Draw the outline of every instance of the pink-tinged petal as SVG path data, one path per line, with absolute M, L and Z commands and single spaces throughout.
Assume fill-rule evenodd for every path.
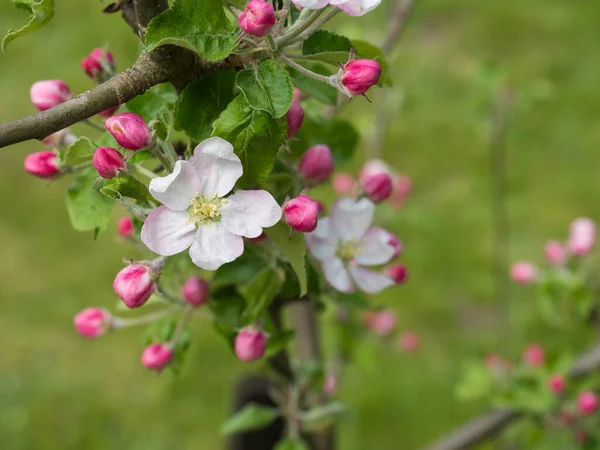
M 311 9 L 320 9 L 324 8 L 329 4 L 329 0 L 292 0 L 293 3 L 297 6 L 302 8 Z
M 141 233 L 141 238 L 145 245 L 152 251 L 163 256 L 167 256 L 174 255 L 183 251 L 192 245 L 196 231 L 196 226 L 188 220 L 190 217 L 187 211 L 175 211 L 171 210 L 165 206 L 161 206 L 151 212 L 144 222 Z
M 239 191 L 226 199 L 226 203 L 221 207 L 221 222 L 224 227 L 234 234 L 250 238 L 256 238 L 262 233 L 262 229 L 275 225 L 281 218 L 282 212 L 281 208 L 269 192 L 262 190 L 249 190 L 245 191 Z
M 336 6 L 340 9 L 347 14 L 351 16 L 361 16 L 371 11 L 377 7 L 381 2 L 381 0 L 330 0 L 329 3 Z
M 375 227 L 369 229 L 360 239 L 358 243 L 358 251 L 355 259 L 359 264 L 368 266 L 375 265 L 385 264 L 393 258 L 396 252 L 396 248 L 390 242 L 390 233 L 383 229 Z
M 350 198 L 341 198 L 335 202 L 331 210 L 330 223 L 333 233 L 339 238 L 344 241 L 354 240 L 360 238 L 369 228 L 373 219 L 375 205 L 369 200 L 365 198 L 356 201 Z
M 190 160 L 196 169 L 201 181 L 200 190 L 201 194 L 211 197 L 216 194 L 220 197 L 224 196 L 232 190 L 236 182 L 243 174 L 242 164 L 239 158 L 234 152 L 233 146 L 228 142 L 218 137 L 212 137 L 202 142 L 195 148 L 194 155 Z
M 314 232 L 304 234 L 306 243 L 311 254 L 318 260 L 323 261 L 334 258 L 337 245 L 337 238 L 333 234 L 330 227 L 330 218 L 323 218 L 318 221 L 317 227 Z
M 384 274 L 362 268 L 356 264 L 351 264 L 349 270 L 352 277 L 362 291 L 371 294 L 376 294 L 387 288 L 392 286 L 395 284 L 393 280 Z
M 243 238 L 228 231 L 219 221 L 199 226 L 190 251 L 190 255 L 194 264 L 206 270 L 216 270 L 222 265 L 232 261 L 241 256 L 244 250 Z
M 189 162 L 180 160 L 176 162 L 173 172 L 165 177 L 155 178 L 150 181 L 149 190 L 152 195 L 170 209 L 177 211 L 185 211 L 190 205 L 191 200 L 196 196 L 200 186 L 200 179 L 193 165 Z
M 341 259 L 337 258 L 333 258 L 322 262 L 322 266 L 326 280 L 332 287 L 341 292 L 348 293 L 353 293 L 355 290 L 352 280 Z

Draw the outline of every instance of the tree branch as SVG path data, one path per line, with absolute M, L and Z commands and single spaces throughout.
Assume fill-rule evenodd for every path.
M 157 15 L 169 8 L 168 0 L 133 0 L 133 5 L 134 3 L 136 17 L 139 28 L 138 32 L 143 41 L 145 36 L 146 29 L 151 20 Z
M 399 2 L 396 10 L 390 22 L 388 34 L 382 46 L 383 52 L 387 54 L 393 49 L 400 37 L 406 22 L 414 5 L 415 0 L 404 0 Z

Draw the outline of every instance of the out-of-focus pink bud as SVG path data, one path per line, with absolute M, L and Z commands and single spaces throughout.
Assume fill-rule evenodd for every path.
M 590 391 L 585 391 L 580 394 L 577 400 L 577 404 L 578 410 L 581 414 L 585 415 L 589 415 L 595 412 L 598 406 L 598 400 L 597 396 L 594 392 Z
M 113 148 L 107 147 L 99 147 L 95 152 L 93 158 L 93 165 L 101 177 L 106 179 L 110 179 L 116 176 L 119 172 L 121 170 L 125 169 L 125 164 L 123 156 L 118 151 Z
M 534 282 L 537 277 L 537 271 L 535 267 L 529 262 L 521 260 L 522 261 L 518 261 L 512 265 L 510 273 L 512 279 L 517 283 L 526 285 Z
M 283 206 L 283 216 L 286 223 L 293 229 L 300 232 L 311 232 L 315 230 L 318 222 L 319 204 L 311 198 L 305 195 L 299 195 L 299 196 L 285 202 Z
M 98 83 L 104 82 L 114 76 L 115 68 L 113 54 L 100 48 L 96 48 L 86 57 L 82 59 L 81 66 L 82 68 L 87 75 Z
M 555 394 L 560 394 L 564 391 L 566 384 L 565 378 L 560 374 L 552 374 L 548 380 L 548 387 L 551 392 Z
M 348 62 L 341 71 L 341 84 L 350 95 L 362 95 L 372 86 L 378 83 L 382 70 L 381 66 L 377 61 L 365 59 L 360 59 Z
M 58 166 L 58 159 L 55 153 L 47 151 L 42 151 L 40 152 L 32 153 L 27 156 L 24 162 L 24 167 L 25 171 L 40 178 L 51 178 L 59 174 L 60 170 Z
M 257 237 L 255 238 L 246 238 L 248 241 L 256 243 L 259 242 L 264 241 L 268 237 L 264 231 Z
M 394 281 L 397 285 L 402 284 L 407 280 L 408 276 L 408 270 L 405 265 L 401 264 L 393 264 L 395 265 L 388 266 L 385 270 L 385 274 Z
M 121 147 L 131 150 L 139 150 L 146 147 L 149 143 L 150 133 L 148 127 L 141 116 L 133 113 L 121 113 L 106 119 L 105 126 Z
M 136 308 L 142 306 L 150 297 L 154 291 L 154 283 L 151 271 L 146 265 L 138 264 L 131 264 L 120 271 L 114 279 L 113 287 L 115 292 L 128 308 Z
M 499 374 L 505 374 L 510 370 L 512 365 L 511 362 L 504 359 L 495 353 L 488 353 L 484 359 L 484 363 L 487 368 L 494 373 Z
M 369 199 L 375 203 L 379 203 L 384 201 L 389 198 L 392 192 L 392 181 L 390 175 L 385 172 L 374 173 L 370 172 L 366 173 L 362 173 L 359 179 L 361 187 L 364 192 L 369 198 Z
M 302 99 L 302 93 L 298 88 L 294 88 L 293 93 L 293 103 L 299 103 Z
M 305 180 L 314 185 L 318 184 L 328 179 L 334 170 L 334 163 L 330 148 L 325 145 L 315 145 L 307 150 L 299 161 L 298 168 L 299 173 Z
M 323 386 L 323 392 L 329 396 L 334 396 L 337 392 L 338 382 L 336 374 L 333 372 L 328 372 L 325 378 Z
M 356 189 L 357 185 L 355 180 L 351 174 L 345 172 L 341 172 L 334 175 L 332 181 L 332 185 L 335 192 L 339 195 L 353 195 Z
M 244 362 L 252 362 L 261 359 L 265 350 L 267 342 L 267 338 L 264 332 L 251 326 L 241 330 L 236 337 L 235 342 L 235 353 L 240 360 Z
M 406 331 L 399 336 L 398 341 L 399 348 L 403 351 L 408 352 L 412 352 L 418 349 L 420 342 L 419 336 L 414 332 L 410 331 Z
M 394 249 L 394 253 L 390 259 L 395 258 L 401 255 L 403 248 L 401 243 L 397 236 L 393 233 L 389 231 L 379 227 L 372 227 L 371 230 L 377 230 L 382 236 L 386 236 L 386 243 Z
M 202 305 L 207 302 L 210 296 L 210 289 L 208 283 L 203 279 L 197 276 L 192 276 L 187 280 L 182 289 L 182 293 L 185 301 L 190 304 L 196 306 Z
M 118 225 L 118 232 L 119 236 L 125 239 L 130 238 L 134 236 L 135 232 L 132 219 L 129 217 L 124 217 L 119 220 Z
M 408 195 L 412 189 L 412 181 L 410 177 L 403 175 L 392 175 L 392 194 L 389 200 L 389 203 L 392 208 L 401 208 L 404 204 Z
M 119 105 L 112 107 L 103 111 L 97 114 L 105 119 L 110 117 L 119 109 Z
M 274 9 L 271 3 L 263 0 L 251 0 L 246 6 L 245 8 L 238 18 L 238 24 L 243 31 L 250 35 L 257 36 L 263 36 L 269 32 L 275 23 L 276 19 Z
M 545 354 L 544 350 L 542 346 L 538 344 L 531 344 L 527 346 L 523 354 L 523 358 L 526 364 L 533 368 L 537 368 L 541 367 L 545 365 Z
M 159 343 L 155 343 L 146 347 L 143 352 L 141 358 L 141 362 L 143 366 L 151 370 L 160 371 L 169 364 L 173 356 L 173 351 L 167 344 Z
M 43 143 L 50 146 L 54 148 L 57 147 L 68 146 L 74 143 L 77 139 L 75 135 L 67 128 L 59 131 L 53 134 L 42 139 Z
M 286 115 L 287 122 L 288 126 L 287 137 L 288 139 L 295 135 L 298 130 L 302 127 L 304 120 L 304 110 L 299 103 L 294 102 L 290 107 Z
M 567 410 L 563 410 L 562 412 L 561 410 L 560 416 L 561 422 L 565 425 L 569 426 L 573 424 L 575 419 L 575 414 L 572 412 Z
M 570 236 L 567 245 L 571 254 L 578 256 L 584 256 L 590 253 L 595 244 L 596 236 L 596 227 L 594 222 L 588 218 L 578 218 L 571 223 L 570 228 Z
M 62 80 L 43 80 L 33 84 L 30 91 L 31 101 L 38 110 L 43 111 L 51 108 L 65 102 L 71 98 L 71 92 L 67 85 Z
M 83 310 L 76 315 L 74 319 L 74 325 L 79 334 L 84 337 L 92 339 L 100 337 L 110 328 L 112 320 L 110 312 L 102 308 L 92 307 Z
M 555 240 L 551 240 L 546 243 L 544 250 L 545 255 L 546 259 L 550 264 L 558 266 L 563 264 L 566 258 L 566 254 L 565 249 L 561 243 Z
M 579 444 L 584 444 L 588 439 L 589 435 L 588 431 L 584 430 L 577 430 L 576 434 L 575 435 L 576 442 Z
M 397 322 L 396 314 L 392 311 L 388 310 L 383 310 L 385 311 L 370 312 L 365 315 L 363 320 L 366 327 L 378 335 L 384 337 L 390 335 L 395 329 Z

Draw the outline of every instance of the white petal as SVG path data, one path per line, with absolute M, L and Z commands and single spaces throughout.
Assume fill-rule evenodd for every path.
M 230 232 L 219 222 L 214 222 L 208 224 L 199 226 L 193 243 L 190 249 L 190 255 L 194 264 L 206 270 L 215 270 L 224 264 L 233 261 L 242 254 L 244 250 L 244 246 L 242 237 L 235 235 Z
M 306 243 L 311 254 L 318 260 L 322 261 L 334 258 L 337 245 L 337 239 L 330 227 L 330 218 L 319 219 L 317 227 L 313 232 L 304 234 Z
M 213 137 L 203 141 L 195 148 L 194 155 L 190 160 L 196 169 L 200 177 L 201 182 L 200 193 L 209 197 L 213 197 L 216 193 L 220 197 L 224 196 L 232 190 L 236 182 L 242 175 L 243 171 L 241 162 L 238 156 L 234 152 L 233 146 L 228 142 L 221 138 L 217 137 Z
M 374 204 L 369 200 L 365 198 L 356 201 L 350 198 L 341 198 L 333 205 L 330 218 L 331 220 L 330 224 L 334 234 L 343 241 L 347 241 L 357 239 L 363 235 L 368 229 L 372 223 L 374 212 Z
M 337 290 L 346 293 L 353 293 L 355 289 L 351 279 L 341 259 L 337 258 L 333 258 L 322 262 L 322 266 L 325 277 L 329 284 Z
M 190 202 L 194 197 L 200 186 L 200 180 L 198 175 L 192 164 L 186 161 L 179 161 L 176 162 L 173 172 L 165 177 L 155 178 L 150 181 L 149 190 L 152 195 L 171 210 L 182 211 L 186 209 L 190 206 Z
M 375 272 L 361 267 L 356 264 L 351 264 L 349 269 L 350 273 L 360 289 L 365 292 L 371 294 L 376 294 L 387 288 L 392 286 L 395 284 L 392 279 L 381 273 Z
M 152 211 L 146 219 L 143 225 L 141 233 L 141 239 L 148 248 L 159 255 L 166 256 L 174 255 L 181 252 L 186 249 L 192 244 L 196 230 L 196 226 L 188 221 L 190 217 L 187 211 L 174 211 L 165 206 L 162 206 Z
M 396 252 L 396 250 L 390 243 L 390 235 L 386 230 L 379 228 L 371 228 L 362 236 L 358 242 L 358 250 L 357 255 L 355 258 L 358 263 L 362 265 L 377 265 L 384 264 L 390 261 Z
M 270 227 L 276 224 L 281 218 L 282 212 L 281 208 L 269 192 L 262 190 L 249 190 L 245 191 L 238 191 L 234 194 L 226 199 L 227 203 L 221 207 L 221 224 L 232 233 L 250 238 L 258 237 L 262 232 L 262 228 Z
M 330 3 L 329 0 L 291 0 L 294 4 L 303 8 L 310 9 L 320 9 L 325 7 Z
M 371 11 L 377 7 L 381 2 L 381 0 L 330 0 L 330 4 L 336 6 L 346 13 L 351 16 L 361 16 Z

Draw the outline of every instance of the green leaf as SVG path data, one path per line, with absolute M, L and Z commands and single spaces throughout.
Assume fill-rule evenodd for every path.
M 232 285 L 242 286 L 248 284 L 264 267 L 265 261 L 262 255 L 254 245 L 246 245 L 242 256 L 230 263 L 225 264 L 216 270 L 211 285 L 211 290 L 218 290 L 225 286 Z
M 228 288 L 212 295 L 208 305 L 214 317 L 215 324 L 219 324 L 219 332 L 225 332 L 229 336 L 236 334 L 238 329 L 242 327 L 242 323 L 241 318 L 246 305 L 244 298 L 234 288 Z
M 292 78 L 294 83 L 300 90 L 325 104 L 332 105 L 336 105 L 338 97 L 338 90 L 332 86 L 308 76 L 303 73 L 291 68 L 288 68 L 289 73 Z M 304 62 L 303 60 L 302 65 L 313 72 L 323 75 L 330 76 L 334 72 L 322 64 L 313 62 Z
M 279 412 L 277 409 L 270 407 L 253 403 L 249 403 L 227 420 L 221 428 L 220 432 L 224 435 L 229 435 L 242 432 L 263 428 L 270 424 L 279 416 Z
M 256 109 L 269 112 L 273 117 L 278 118 L 283 117 L 287 112 L 292 103 L 293 93 L 293 86 L 290 78 L 287 72 L 274 60 L 266 60 L 256 69 L 254 68 L 242 71 L 237 74 L 236 85 L 241 91 L 250 106 Z
M 351 41 L 346 37 L 337 34 L 327 30 L 318 30 L 303 42 L 302 49 L 303 56 L 336 51 L 345 52 L 346 60 L 348 59 L 348 54 L 352 47 Z M 346 62 L 344 59 L 340 62 Z
M 356 293 L 348 294 L 337 292 L 335 298 L 339 304 L 345 307 L 361 309 L 370 309 L 370 305 L 367 298 L 365 294 L 357 291 Z
M 269 337 L 266 348 L 264 357 L 268 358 L 274 356 L 287 346 L 292 340 L 295 334 L 293 330 L 286 330 L 278 333 L 273 336 Z
M 256 322 L 267 309 L 281 288 L 281 281 L 277 271 L 270 267 L 266 267 L 260 272 L 241 290 L 246 300 L 246 308 L 244 312 L 242 320 L 244 324 L 250 324 Z
M 60 165 L 73 166 L 90 161 L 92 160 L 96 147 L 88 137 L 79 137 L 75 142 L 67 147 L 60 147 L 59 150 L 58 157 Z
M 175 112 L 175 126 L 177 130 L 184 131 L 190 138 L 200 141 L 210 137 L 212 130 L 213 123 L 234 97 L 234 91 L 236 71 L 230 70 L 222 72 L 214 72 L 192 82 L 184 89 L 176 105 Z
M 300 298 L 307 294 L 307 277 L 305 264 L 306 246 L 302 233 L 295 233 L 290 237 L 290 227 L 280 221 L 279 223 L 268 229 L 266 233 L 271 240 L 279 249 L 284 255 L 294 270 L 300 284 Z
M 137 114 L 143 117 L 146 122 L 153 120 L 160 120 L 168 123 L 171 112 L 172 105 L 177 101 L 178 97 L 172 85 L 168 83 L 164 83 L 151 88 L 142 95 L 134 98 L 127 103 L 127 107 L 130 112 Z
M 309 450 L 309 447 L 300 440 L 292 439 L 285 439 L 278 442 L 274 450 Z
M 309 411 L 302 414 L 303 421 L 309 422 L 316 421 L 329 420 L 338 416 L 343 413 L 348 411 L 348 409 L 343 403 L 338 401 L 334 401 L 314 408 Z
M 92 166 L 82 171 L 75 179 L 67 191 L 67 195 L 66 199 L 68 212 L 73 228 L 79 231 L 87 231 L 94 230 L 95 236 L 106 230 L 109 224 L 114 203 L 96 190 L 93 186 L 98 177 L 96 170 Z
M 31 15 L 28 23 L 22 27 L 16 30 L 10 29 L 4 37 L 2 41 L 2 51 L 5 51 L 8 44 L 19 37 L 42 28 L 51 20 L 54 15 L 55 4 L 54 0 L 41 0 L 37 1 L 33 0 L 13 0 L 13 4 L 18 8 L 28 11 Z
M 106 181 L 104 185 L 100 190 L 101 193 L 113 199 L 117 200 L 123 197 L 127 197 L 146 202 L 153 199 L 152 198 L 147 188 L 148 187 L 128 173 L 122 173 L 122 174 Z
M 287 125 L 285 118 L 273 119 L 268 112 L 256 110 L 249 106 L 243 96 L 238 96 L 232 101 L 214 124 L 213 136 L 219 136 L 232 144 L 243 165 L 244 172 L 238 183 L 243 187 L 259 184 L 265 181 L 272 169 L 279 147 L 286 137 Z
M 202 57 L 210 61 L 218 61 L 224 59 L 232 52 L 237 38 L 234 29 L 225 12 L 223 0 L 176 0 L 171 7 L 154 18 L 149 25 L 146 34 L 146 50 L 150 51 L 159 46 L 171 44 L 183 47 L 196 52 Z

